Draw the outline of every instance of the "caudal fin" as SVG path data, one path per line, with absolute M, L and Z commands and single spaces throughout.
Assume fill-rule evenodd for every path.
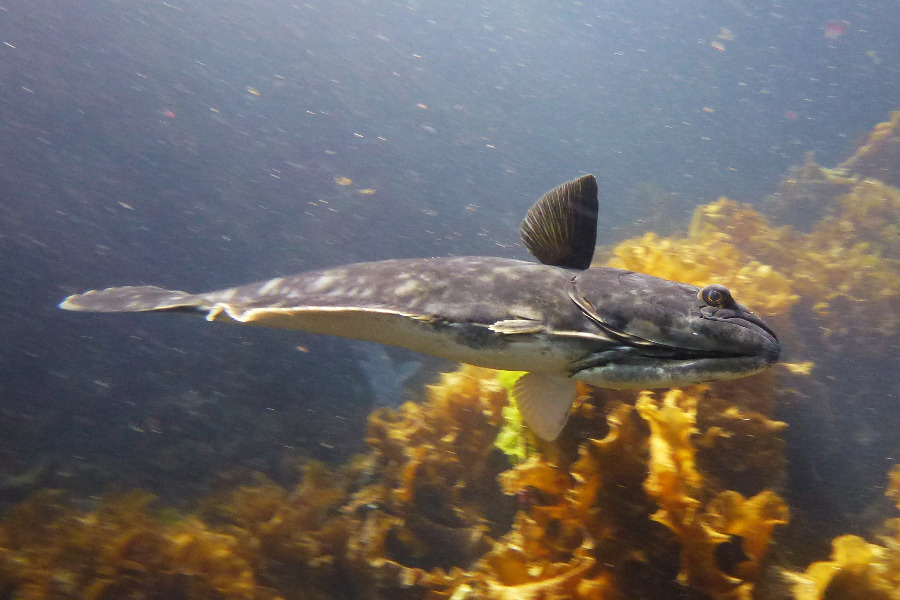
M 169 290 L 154 286 L 127 286 L 88 291 L 84 293 L 69 296 L 60 303 L 59 307 L 66 310 L 92 312 L 138 312 L 186 309 L 201 309 L 208 304 L 201 296 L 181 291 Z

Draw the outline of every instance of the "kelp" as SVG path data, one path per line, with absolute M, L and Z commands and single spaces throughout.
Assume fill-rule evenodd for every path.
M 516 464 L 526 459 L 528 452 L 528 444 L 526 430 L 514 396 L 514 383 L 526 372 L 512 371 L 498 371 L 496 376 L 498 381 L 507 392 L 507 405 L 502 408 L 503 426 L 495 440 L 494 445 L 506 455 L 512 464 Z
M 791 573 L 790 577 L 794 582 L 793 589 L 795 600 L 823 600 L 834 598 L 853 600 L 871 599 L 878 600 L 897 600 L 900 596 L 900 518 L 891 518 L 885 522 L 878 543 L 872 543 L 857 535 L 843 535 L 833 539 L 831 559 L 813 563 L 802 573 Z M 888 475 L 889 482 L 885 494 L 896 502 L 897 507 L 900 511 L 900 466 L 895 466 Z
M 218 598 L 241 600 L 274 599 L 278 595 L 259 583 L 250 564 L 251 549 L 242 545 L 237 537 L 212 531 L 198 519 L 188 518 L 173 524 L 166 524 L 152 518 L 147 508 L 153 497 L 139 492 L 104 499 L 93 511 L 78 511 L 57 492 L 46 491 L 17 506 L 9 515 L 0 532 L 0 595 L 24 600 L 74 597 L 93 600 L 161 597 L 196 599 Z
M 699 470 L 702 455 L 722 448 L 698 442 L 729 433 L 730 425 L 743 421 L 709 413 L 726 405 L 709 385 L 663 395 L 631 392 L 585 395 L 576 407 L 571 426 L 573 439 L 552 451 L 536 449 L 514 468 L 494 445 L 508 393 L 492 371 L 464 366 L 430 388 L 425 402 L 372 413 L 368 436 L 371 452 L 337 472 L 310 462 L 298 487 L 290 492 L 263 477 L 204 501 L 197 513 L 163 521 L 154 518 L 147 494 L 113 499 L 91 511 L 78 511 L 55 496 L 24 504 L 3 524 L 0 578 L 8 593 L 30 598 L 57 598 L 59 581 L 80 582 L 73 590 L 88 597 L 149 597 L 154 589 L 189 598 L 398 598 L 620 598 L 639 587 L 652 597 L 667 597 L 685 584 L 726 599 L 707 579 L 713 577 L 751 587 L 759 573 L 752 568 L 763 554 L 772 525 L 740 507 L 754 503 L 720 493 L 728 474 Z M 744 565 L 734 572 L 716 562 L 716 547 L 746 538 Z M 700 547 L 707 560 L 699 571 L 694 557 Z
M 874 179 L 893 186 L 900 186 L 900 174 L 897 167 L 900 162 L 900 111 L 892 111 L 887 121 L 877 124 L 862 145 L 858 147 L 852 156 L 838 166 L 837 171 L 859 178 Z

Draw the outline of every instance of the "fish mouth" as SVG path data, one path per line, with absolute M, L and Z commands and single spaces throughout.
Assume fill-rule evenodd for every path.
M 722 343 L 720 347 L 713 349 L 683 346 L 677 343 L 671 344 L 656 340 L 643 338 L 627 332 L 618 330 L 601 321 L 594 320 L 610 338 L 616 342 L 615 346 L 592 354 L 572 365 L 587 367 L 606 362 L 620 363 L 637 358 L 660 361 L 678 361 L 726 359 L 732 361 L 742 359 L 752 362 L 760 361 L 766 365 L 774 363 L 779 359 L 781 350 L 779 342 L 773 330 L 766 325 L 760 318 L 746 310 L 720 309 L 713 312 L 701 311 L 700 319 L 725 323 L 734 327 L 729 333 L 733 339 Z
M 600 366 L 633 364 L 662 366 L 666 363 L 691 362 L 709 364 L 725 363 L 740 366 L 739 372 L 758 364 L 761 369 L 777 361 L 780 355 L 780 346 L 774 337 L 753 353 L 703 350 L 673 346 L 649 342 L 645 345 L 622 345 L 602 350 L 572 363 L 571 370 L 573 374 L 586 369 Z
M 776 345 L 756 354 L 717 353 L 687 349 L 658 347 L 649 350 L 632 348 L 619 349 L 618 357 L 602 359 L 596 354 L 572 364 L 571 378 L 593 385 L 618 389 L 654 389 L 678 387 L 700 383 L 738 379 L 766 370 L 777 360 L 780 352 Z
M 756 352 L 750 353 L 719 351 L 699 350 L 659 345 L 651 347 L 629 347 L 635 350 L 629 356 L 642 357 L 647 359 L 680 361 L 691 360 L 706 360 L 710 361 L 720 359 L 733 361 L 741 359 L 750 360 L 758 360 L 768 364 L 776 362 L 780 355 L 780 345 L 773 340 L 769 343 L 765 344 Z
M 777 337 L 773 330 L 760 318 L 738 304 L 735 309 L 720 309 L 710 316 L 703 315 L 707 319 L 722 322 L 737 327 L 742 334 L 741 351 L 731 352 L 721 352 L 717 354 L 723 358 L 741 358 L 762 361 L 764 366 L 768 366 L 776 362 L 780 358 L 781 347 Z

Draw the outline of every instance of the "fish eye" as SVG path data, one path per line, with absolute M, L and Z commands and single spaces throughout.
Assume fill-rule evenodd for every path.
M 698 298 L 708 305 L 715 307 L 722 307 L 728 304 L 733 300 L 730 292 L 725 286 L 718 284 L 713 284 L 702 288 L 698 294 Z

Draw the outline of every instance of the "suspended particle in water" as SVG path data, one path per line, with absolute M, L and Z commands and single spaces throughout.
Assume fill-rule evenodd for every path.
M 842 36 L 847 33 L 850 23 L 843 20 L 828 20 L 824 26 L 824 36 L 826 40 L 833 41 L 838 39 Z

